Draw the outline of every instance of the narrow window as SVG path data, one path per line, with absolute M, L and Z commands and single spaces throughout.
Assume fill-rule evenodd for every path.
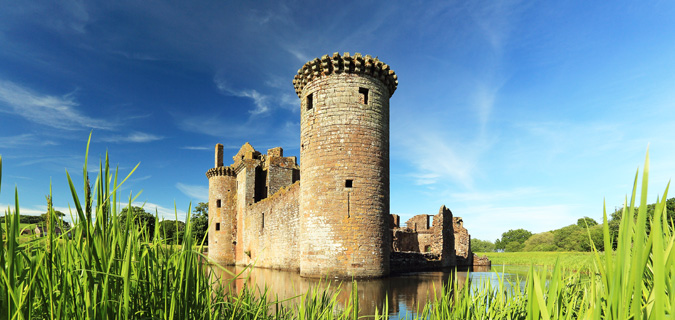
M 432 217 L 431 216 L 427 216 L 427 221 L 426 228 L 429 229 L 430 229 L 431 223 L 431 222 Z
M 219 198 L 216 202 L 217 209 L 218 208 L 222 207 L 221 206 L 221 201 Z
M 220 223 L 216 223 L 215 228 L 216 231 L 220 231 Z
M 352 188 L 353 186 L 353 181 L 352 179 L 348 179 L 346 180 L 345 181 L 345 188 Z
M 306 110 L 308 111 L 312 109 L 313 107 L 313 94 L 309 94 L 306 98 Z
M 265 221 L 265 215 L 263 211 L 262 216 L 261 230 L 262 229 L 264 229 Z
M 369 89 L 365 88 L 359 88 L 360 99 L 360 103 L 364 104 L 368 104 L 368 97 Z

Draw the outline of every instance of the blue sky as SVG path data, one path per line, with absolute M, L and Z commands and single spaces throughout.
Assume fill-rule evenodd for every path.
M 93 129 L 90 158 L 94 167 L 108 150 L 113 164 L 125 175 L 140 161 L 140 167 L 124 187 L 124 195 L 144 190 L 138 199 L 150 211 L 173 217 L 174 203 L 183 216 L 190 202 L 206 201 L 208 183 L 204 173 L 213 165 L 213 145 L 224 143 L 226 155 L 233 155 L 247 141 L 260 151 L 281 145 L 287 155 L 299 155 L 299 102 L 292 85 L 292 77 L 307 60 L 337 51 L 376 55 L 397 73 L 400 85 L 391 100 L 391 210 L 404 218 L 423 213 L 435 214 L 443 203 L 462 218 L 474 238 L 493 240 L 509 229 L 525 228 L 535 233 L 560 228 L 586 215 L 600 221 L 604 198 L 609 209 L 621 206 L 649 144 L 651 159 L 651 199 L 655 199 L 675 172 L 675 2 L 620 2 L 466 1 L 444 2 L 410 1 L 335 3 L 183 1 L 167 2 L 0 1 L 0 153 L 3 158 L 1 207 L 13 205 L 13 186 L 18 186 L 22 213 L 43 214 L 50 181 L 53 185 L 55 206 L 65 212 L 72 203 L 64 170 L 71 172 L 80 190 L 86 138 Z

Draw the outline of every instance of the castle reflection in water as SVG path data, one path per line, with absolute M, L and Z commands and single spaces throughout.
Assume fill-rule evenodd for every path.
M 376 309 L 382 311 L 386 299 L 388 303 L 389 313 L 395 320 L 398 315 L 411 314 L 432 300 L 439 295 L 444 286 L 454 279 L 453 272 L 436 271 L 399 274 L 384 278 L 374 279 L 362 279 L 357 281 L 360 315 L 373 315 Z M 327 290 L 331 294 L 338 293 L 338 302 L 343 303 L 349 300 L 351 289 L 351 280 L 323 279 L 302 278 L 299 273 L 260 268 L 225 267 L 232 274 L 241 274 L 236 279 L 229 273 L 217 268 L 212 268 L 212 276 L 219 278 L 234 291 L 239 292 L 245 287 L 263 290 L 266 286 L 269 299 L 286 300 L 306 293 L 311 289 Z M 469 276 L 473 285 L 477 285 L 481 281 L 497 281 L 497 273 L 491 271 L 489 267 L 474 266 L 470 271 L 457 271 L 457 278 L 460 285 L 464 284 Z M 505 273 L 506 280 L 515 280 L 518 275 Z M 292 299 L 285 304 L 300 302 L 299 298 Z

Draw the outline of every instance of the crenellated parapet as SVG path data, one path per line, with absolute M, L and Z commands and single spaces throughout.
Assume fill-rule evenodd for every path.
M 325 55 L 308 62 L 299 70 L 293 81 L 296 93 L 301 98 L 301 93 L 306 84 L 317 78 L 325 75 L 346 73 L 351 74 L 362 74 L 371 76 L 382 81 L 389 91 L 390 97 L 394 93 L 398 84 L 397 76 L 390 66 L 382 62 L 376 57 L 374 58 L 369 55 L 363 56 L 359 53 L 355 53 L 353 57 L 346 51 L 342 56 L 336 52 L 331 56 Z
M 207 178 L 210 178 L 216 176 L 227 176 L 236 177 L 236 175 L 235 171 L 232 167 L 228 166 L 227 167 L 223 166 L 219 167 L 217 167 L 209 169 L 206 173 Z

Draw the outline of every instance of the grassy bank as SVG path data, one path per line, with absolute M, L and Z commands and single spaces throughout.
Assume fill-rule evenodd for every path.
M 565 269 L 578 270 L 594 270 L 595 254 L 592 252 L 504 252 L 500 253 L 496 252 L 488 252 L 486 253 L 476 253 L 479 255 L 485 255 L 489 257 L 493 265 L 523 265 L 528 266 L 532 264 L 538 266 L 547 266 L 552 267 L 556 265 L 556 262 L 560 263 Z M 598 254 L 603 256 L 604 252 Z
M 107 157 L 99 166 L 99 175 L 89 187 L 86 157 L 83 172 L 83 191 L 78 193 L 71 178 L 67 177 L 71 190 L 75 217 L 71 238 L 57 237 L 51 229 L 47 237 L 24 243 L 20 242 L 19 197 L 15 189 L 15 210 L 7 214 L 0 249 L 0 319 L 355 319 L 359 319 L 359 301 L 356 282 L 352 282 L 350 299 L 344 303 L 338 302 L 337 294 L 328 294 L 320 289 L 313 289 L 293 299 L 284 307 L 267 294 L 266 289 L 244 289 L 239 293 L 229 292 L 230 283 L 223 283 L 207 274 L 203 264 L 207 259 L 193 239 L 188 217 L 182 247 L 175 247 L 160 238 L 157 222 L 153 238 L 133 226 L 133 219 L 127 219 L 124 226 L 118 220 L 121 206 L 117 191 L 129 177 L 119 180 L 117 173 L 109 170 Z M 637 219 L 622 219 L 616 253 L 610 256 L 592 252 L 592 276 L 581 277 L 579 273 L 563 270 L 572 263 L 560 260 L 552 270 L 531 268 L 524 285 L 484 282 L 476 288 L 453 281 L 432 302 L 420 307 L 417 319 L 660 319 L 672 317 L 675 303 L 675 236 L 666 223 L 665 204 L 667 187 L 662 200 L 657 204 L 649 235 L 646 227 L 648 219 L 646 211 L 648 168 L 647 157 L 640 196 L 636 197 L 637 175 L 630 203 L 623 208 L 635 208 L 635 201 L 640 201 L 640 210 L 636 213 L 629 209 L 622 216 Z M 605 247 L 609 247 L 609 229 L 604 228 Z M 50 225 L 54 225 L 55 213 L 50 206 Z M 129 208 L 135 198 L 131 197 L 124 201 Z M 0 187 L 3 161 L 0 157 Z M 376 314 L 369 319 L 387 319 Z M 379 314 L 387 314 L 386 307 Z

